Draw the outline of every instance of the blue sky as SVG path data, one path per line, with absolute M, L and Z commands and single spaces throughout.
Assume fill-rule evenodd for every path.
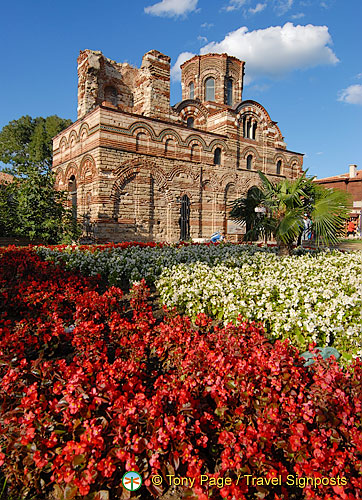
M 155 48 L 170 56 L 172 61 L 171 105 L 182 99 L 177 62 L 183 61 L 188 55 L 209 52 L 227 52 L 246 61 L 246 83 L 243 98 L 259 101 L 278 124 L 290 150 L 305 153 L 304 167 L 318 178 L 348 172 L 348 164 L 355 163 L 362 169 L 362 36 L 361 32 L 362 0 L 161 0 L 109 1 L 103 4 L 92 0 L 78 0 L 57 2 L 49 0 L 3 2 L 0 38 L 2 43 L 0 127 L 25 114 L 35 117 L 56 114 L 64 118 L 76 119 L 77 97 L 77 71 L 76 60 L 80 50 L 87 48 L 102 51 L 105 57 L 139 66 L 144 53 Z

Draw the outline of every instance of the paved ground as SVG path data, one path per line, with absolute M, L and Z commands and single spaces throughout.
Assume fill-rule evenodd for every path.
M 349 243 L 345 242 L 339 244 L 338 247 L 339 248 L 343 250 L 362 250 L 362 243 Z

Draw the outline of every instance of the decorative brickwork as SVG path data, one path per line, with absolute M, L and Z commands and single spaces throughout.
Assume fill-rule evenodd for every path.
M 99 51 L 81 51 L 78 61 L 78 121 L 54 138 L 53 167 L 57 176 L 57 187 L 72 192 L 70 203 L 75 206 L 78 218 L 88 214 L 94 224 L 96 239 L 113 241 L 134 240 L 179 241 L 182 232 L 193 238 L 208 238 L 216 230 L 233 233 L 239 231 L 227 221 L 228 203 L 259 183 L 258 169 L 277 180 L 285 177 L 294 178 L 301 174 L 303 159 L 301 154 L 288 151 L 279 129 L 262 106 L 254 101 L 242 101 L 244 62 L 224 54 L 210 54 L 194 57 L 182 65 L 183 101 L 170 107 L 170 58 L 153 49 L 144 55 L 140 69 L 106 59 Z M 206 92 L 211 99 L 206 102 Z

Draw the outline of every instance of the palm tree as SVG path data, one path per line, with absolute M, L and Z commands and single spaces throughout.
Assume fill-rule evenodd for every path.
M 262 184 L 260 188 L 255 186 L 249 190 L 246 197 L 240 198 L 231 203 L 230 219 L 246 225 L 247 230 L 245 240 L 255 240 L 259 238 L 266 238 L 274 237 L 278 245 L 280 254 L 289 254 L 305 228 L 305 219 L 309 219 L 311 223 L 310 229 L 318 246 L 322 244 L 338 244 L 338 237 L 342 232 L 349 214 L 350 206 L 348 195 L 343 191 L 327 189 L 315 183 L 312 178 L 307 178 L 305 174 L 293 181 L 285 179 L 278 183 L 272 183 L 262 172 L 258 171 Z

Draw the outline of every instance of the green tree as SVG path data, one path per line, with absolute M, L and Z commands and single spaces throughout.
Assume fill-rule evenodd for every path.
M 13 175 L 24 177 L 28 176 L 30 171 L 37 170 L 42 173 L 47 172 L 51 169 L 52 161 L 52 138 L 73 123 L 70 120 L 61 118 L 55 115 L 45 118 L 41 117 L 33 118 L 29 116 L 23 116 L 17 120 L 11 121 L 8 125 L 4 126 L 0 133 L 0 161 L 11 166 L 10 171 Z
M 52 243 L 74 239 L 79 235 L 79 228 L 72 218 L 71 211 L 65 207 L 66 193 L 54 189 L 54 176 L 51 169 L 52 161 L 52 137 L 71 124 L 71 120 L 65 120 L 56 116 L 32 118 L 27 115 L 11 122 L 0 131 L 0 161 L 8 165 L 7 171 L 14 176 L 13 183 L 0 186 L 0 230 L 2 235 L 25 236 L 34 239 L 39 238 L 47 242 Z
M 309 219 L 311 223 L 310 230 L 313 234 L 317 245 L 326 244 L 336 244 L 345 227 L 345 222 L 348 217 L 350 209 L 350 202 L 346 193 L 338 190 L 327 189 L 315 183 L 312 178 L 307 178 L 305 174 L 293 181 L 285 179 L 277 183 L 270 181 L 263 173 L 258 171 L 262 184 L 260 188 L 255 186 L 249 190 L 246 197 L 239 198 L 232 203 L 230 218 L 240 223 L 246 224 L 247 231 L 245 236 L 245 240 L 253 240 L 274 237 L 278 245 L 281 254 L 289 253 L 305 228 L 305 219 Z

